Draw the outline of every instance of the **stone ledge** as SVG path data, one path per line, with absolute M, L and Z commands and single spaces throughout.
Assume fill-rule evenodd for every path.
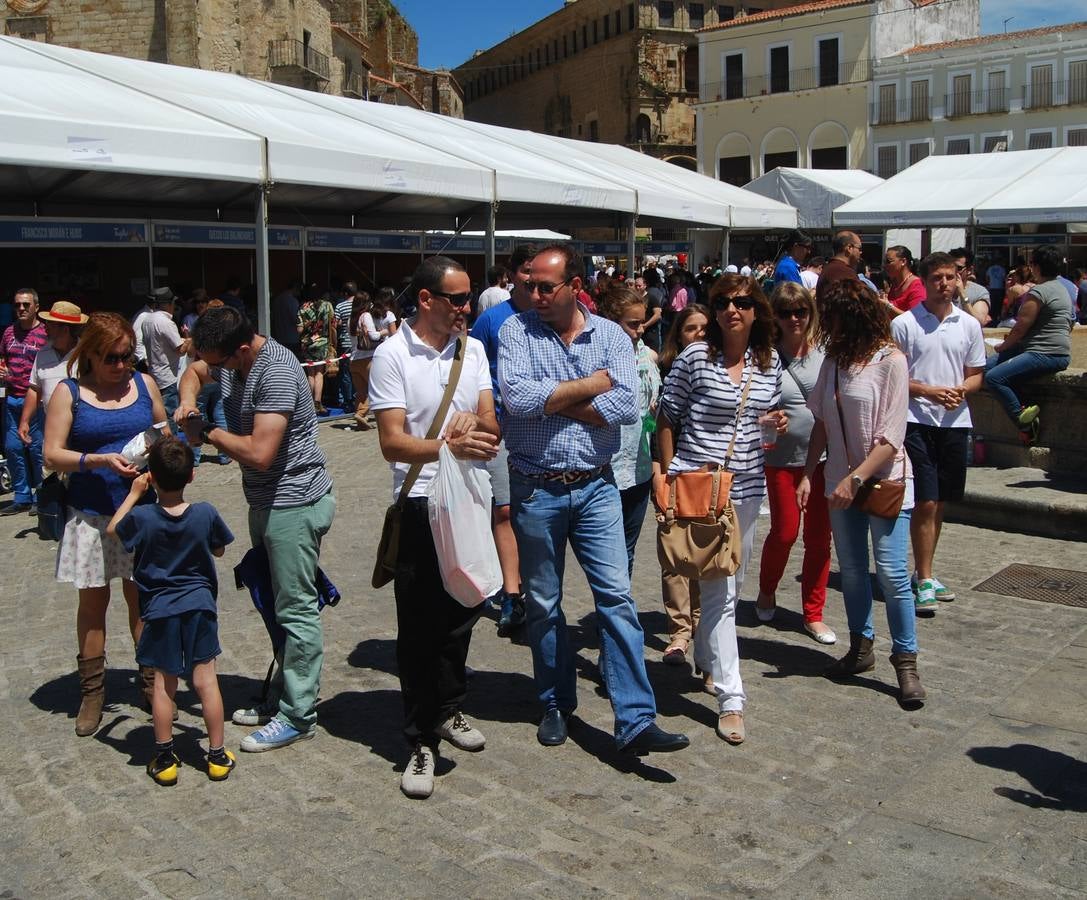
M 947 504 L 945 518 L 949 521 L 1002 531 L 1068 540 L 1082 541 L 1087 533 L 1087 477 L 1051 475 L 1031 467 L 1004 468 L 973 467 L 968 470 L 966 492 L 962 502 Z

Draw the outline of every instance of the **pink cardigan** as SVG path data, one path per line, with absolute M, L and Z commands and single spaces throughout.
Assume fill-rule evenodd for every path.
M 875 473 L 876 477 L 897 479 L 912 476 L 912 469 L 904 449 L 908 407 L 908 368 L 905 356 L 897 349 L 883 348 L 865 365 L 850 371 L 839 370 L 839 389 L 849 450 L 847 455 L 834 392 L 836 363 L 829 357 L 825 359 L 808 400 L 808 407 L 816 418 L 824 422 L 827 434 L 826 492 L 829 496 L 841 480 L 866 458 L 869 451 L 883 440 L 898 450 L 892 462 L 881 471 Z

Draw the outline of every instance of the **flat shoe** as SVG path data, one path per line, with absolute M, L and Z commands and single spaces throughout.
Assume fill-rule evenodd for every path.
M 546 712 L 538 728 L 537 737 L 540 744 L 546 746 L 559 746 L 567 741 L 568 733 L 567 715 L 557 708 L 553 708 Z
M 663 662 L 669 665 L 681 665 L 685 662 L 688 645 L 686 641 L 680 639 L 672 642 L 665 650 L 663 654 Z
M 742 711 L 725 711 L 719 715 L 716 732 L 723 740 L 732 745 L 738 745 L 744 742 L 746 735 Z
M 828 626 L 824 626 L 825 631 L 817 631 L 812 627 L 816 624 L 823 624 L 821 623 L 812 623 L 804 622 L 804 629 L 813 639 L 822 644 L 829 645 L 836 643 L 836 635 Z
M 760 607 L 756 600 L 755 608 L 755 612 L 758 620 L 763 623 L 767 623 L 772 621 L 776 614 L 776 604 L 767 608 Z

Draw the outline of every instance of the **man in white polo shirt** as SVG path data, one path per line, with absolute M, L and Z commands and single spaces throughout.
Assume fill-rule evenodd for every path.
M 465 330 L 471 294 L 469 276 L 456 261 L 437 255 L 421 262 L 413 276 L 410 292 L 418 307 L 417 317 L 404 321 L 395 334 L 380 344 L 373 357 L 369 385 L 370 408 L 376 417 L 382 454 L 392 464 L 394 498 L 398 497 L 412 464 L 423 464 L 403 507 L 394 588 L 397 616 L 397 660 L 405 713 L 404 733 L 412 749 L 400 784 L 405 795 L 422 799 L 432 794 L 438 741 L 444 739 L 463 750 L 483 750 L 485 737 L 465 719 L 460 709 L 467 693 L 466 660 L 473 627 L 482 608 L 466 609 L 445 591 L 440 573 L 427 508 L 427 488 L 437 472 L 440 447 L 445 443 L 456 458 L 483 463 L 496 457 L 499 435 L 489 365 L 482 343 L 467 337 L 463 363 L 444 424 L 436 440 L 426 440 L 452 372 L 459 337 Z
M 911 524 L 911 538 L 916 568 L 914 577 L 916 609 L 935 612 L 938 600 L 952 600 L 956 594 L 933 577 L 933 562 L 942 524 L 944 502 L 961 500 L 965 490 L 967 441 L 972 424 L 966 397 L 981 388 L 986 357 L 982 329 L 976 318 L 954 304 L 958 288 L 958 274 L 954 257 L 938 251 L 922 259 L 921 270 L 927 293 L 925 301 L 892 321 L 892 335 L 909 363 L 910 397 L 905 445 L 914 470 L 915 502 Z

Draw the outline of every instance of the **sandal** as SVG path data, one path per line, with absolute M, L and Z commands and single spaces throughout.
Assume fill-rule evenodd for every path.
M 685 663 L 686 659 L 686 653 L 690 643 L 686 639 L 680 638 L 675 638 L 663 652 L 663 662 L 669 665 L 681 665 Z
M 745 727 L 743 719 L 743 712 L 739 710 L 723 711 L 719 716 L 716 731 L 719 737 L 731 745 L 738 745 L 743 743 L 746 737 Z

